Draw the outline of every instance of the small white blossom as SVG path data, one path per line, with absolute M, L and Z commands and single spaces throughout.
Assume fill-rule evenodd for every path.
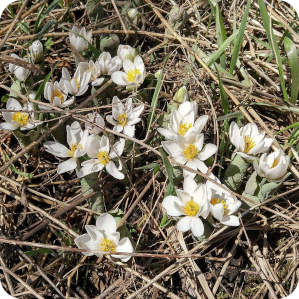
M 88 47 L 88 42 L 91 42 L 92 34 L 92 30 L 91 30 L 88 32 L 87 32 L 85 27 L 84 27 L 80 30 L 77 26 L 73 26 L 72 30 L 73 31 L 69 33 L 70 41 L 71 43 L 78 52 L 82 52 L 86 50 Z
M 229 226 L 240 226 L 239 218 L 231 214 L 235 213 L 239 209 L 241 205 L 241 201 L 237 200 L 237 198 L 229 193 L 229 192 L 218 186 L 210 181 L 206 182 L 207 189 L 209 196 L 210 211 L 214 218 L 215 218 L 223 224 Z M 212 174 L 209 176 L 218 183 L 220 184 L 220 181 Z M 222 186 L 226 187 L 225 185 Z
M 203 173 L 207 173 L 208 168 L 203 161 L 207 160 L 209 158 L 217 152 L 217 146 L 209 143 L 204 146 L 204 134 L 198 134 L 193 131 L 185 138 L 180 138 L 176 141 L 163 141 L 162 144 L 163 147 L 167 152 L 177 162 L 193 169 L 197 171 L 197 169 Z M 183 168 L 183 170 L 184 177 L 188 175 L 193 178 L 197 175 Z
M 86 151 L 88 155 L 91 159 L 86 161 L 81 164 L 82 166 L 81 170 L 77 173 L 79 178 L 83 177 L 94 172 L 99 172 L 105 168 L 109 174 L 116 178 L 120 180 L 124 178 L 124 174 L 118 171 L 122 169 L 121 162 L 118 170 L 112 159 L 118 158 L 122 153 L 124 149 L 125 141 L 124 139 L 121 139 L 113 145 L 113 148 L 110 148 L 109 141 L 108 137 L 105 136 L 99 137 L 95 135 L 91 135 L 88 139 L 86 143 Z
M 65 85 L 68 90 L 68 93 L 74 96 L 81 96 L 85 94 L 89 87 L 89 84 L 91 76 L 91 72 L 90 70 L 86 72 L 80 67 L 78 67 L 73 77 L 73 79 L 70 75 L 66 68 L 62 68 L 62 80 L 64 80 Z
M 267 155 L 266 153 L 262 154 L 259 160 L 255 159 L 253 164 L 255 169 L 257 173 L 260 177 L 268 179 L 270 181 L 277 182 L 285 180 L 288 175 L 287 170 L 289 166 L 290 162 L 290 157 L 285 155 L 281 150 L 277 150 Z
M 135 25 L 137 25 L 139 20 L 140 20 L 141 17 L 139 11 L 137 9 L 133 8 L 132 8 L 128 10 L 127 14 L 131 22 Z
M 2 112 L 3 117 L 6 122 L 0 124 L 0 128 L 3 130 L 16 130 L 20 128 L 20 130 L 30 130 L 37 126 L 41 124 L 41 122 L 37 120 L 34 119 L 34 113 L 29 111 L 35 111 L 33 106 L 32 103 L 28 102 L 22 106 L 21 105 L 17 100 L 13 98 L 9 98 L 6 105 L 6 109 L 9 110 L 15 110 L 15 112 Z
M 181 218 L 177 224 L 178 231 L 185 232 L 191 229 L 193 235 L 196 237 L 202 236 L 204 233 L 204 226 L 202 220 L 199 218 L 200 216 L 206 219 L 209 213 L 209 204 L 207 190 L 205 184 L 199 184 L 198 186 L 194 179 L 187 175 L 184 180 L 183 186 L 183 190 L 176 190 L 177 196 L 168 196 L 164 199 L 162 203 L 162 207 L 166 210 L 167 214 L 174 217 L 185 216 Z
M 245 159 L 251 162 L 254 160 L 254 155 L 267 152 L 270 148 L 271 144 L 273 143 L 274 139 L 265 137 L 265 132 L 259 132 L 257 125 L 253 124 L 248 124 L 240 129 L 236 123 L 232 122 L 230 126 L 229 132 L 229 136 L 231 141 L 236 148 L 238 154 Z
M 32 44 L 29 48 L 29 49 L 31 56 L 32 57 L 34 62 L 40 62 L 42 58 L 43 54 L 43 46 L 41 42 L 40 41 L 36 41 L 32 43 Z
M 134 109 L 132 106 L 132 98 L 127 99 L 125 105 L 120 101 L 118 97 L 114 96 L 112 103 L 112 115 L 108 115 L 106 118 L 107 121 L 113 125 L 114 125 L 113 130 L 117 132 L 122 132 L 129 137 L 133 137 L 135 133 L 135 125 L 142 120 L 139 117 L 144 109 L 144 105 L 140 105 Z
M 120 58 L 118 56 L 111 58 L 111 56 L 109 52 L 103 52 L 99 57 L 97 62 L 99 66 L 101 75 L 108 75 L 110 76 L 115 72 L 120 70 L 122 66 L 122 62 Z
M 136 56 L 133 63 L 130 59 L 125 59 L 123 62 L 123 66 L 124 72 L 122 71 L 117 71 L 112 74 L 111 78 L 113 81 L 115 83 L 122 86 L 126 86 L 136 88 L 143 83 L 146 73 L 145 67 L 142 59 L 140 56 Z
M 86 148 L 86 142 L 89 135 L 88 130 L 82 131 L 79 121 L 74 121 L 71 126 L 66 127 L 68 148 L 62 144 L 52 141 L 46 142 L 44 145 L 46 151 L 58 157 L 63 158 L 71 158 L 59 164 L 58 167 L 57 173 L 60 174 L 76 169 L 77 165 L 77 159 L 82 156 L 85 155 L 86 151 L 85 146 Z
M 168 130 L 163 128 L 158 128 L 158 132 L 166 138 L 170 140 L 177 141 L 181 137 L 187 138 L 192 132 L 196 132 L 197 134 L 201 133 L 208 120 L 208 116 L 204 115 L 195 120 L 197 116 L 198 107 L 196 102 L 191 102 L 187 101 L 180 105 L 178 109 L 171 114 L 170 123 L 168 127 Z
M 96 221 L 96 225 L 86 225 L 85 228 L 87 233 L 80 236 L 75 239 L 75 244 L 81 249 L 85 249 L 93 252 L 83 252 L 83 255 L 90 256 L 95 255 L 99 257 L 103 256 L 100 252 L 112 252 L 129 253 L 133 253 L 134 251 L 132 244 L 128 237 L 120 238 L 120 233 L 116 231 L 117 227 L 115 219 L 110 214 L 106 213 L 98 217 Z M 127 262 L 131 257 L 130 255 L 118 255 L 112 254 L 111 256 L 119 259 L 123 261 L 123 262 Z
M 65 80 L 60 80 L 60 82 L 55 81 L 54 84 L 51 82 L 47 82 L 44 89 L 44 95 L 45 99 L 49 101 L 52 105 L 56 107 L 65 108 L 73 104 L 74 100 L 73 96 L 71 99 L 67 99 L 68 94 L 68 90 L 65 84 Z M 47 106 L 41 105 L 40 103 L 39 108 L 45 110 L 51 110 L 51 108 Z
M 96 64 L 94 61 L 90 60 L 89 63 L 85 62 L 80 62 L 78 66 L 78 68 L 80 68 L 86 73 L 88 73 L 90 70 L 91 74 L 90 81 L 93 86 L 99 86 L 103 83 L 104 79 L 105 78 L 99 78 L 101 74 L 100 67 L 97 61 Z
M 9 71 L 15 75 L 18 80 L 22 82 L 26 80 L 27 79 L 30 72 L 31 71 L 27 69 L 17 65 L 10 63 L 9 66 Z M 11 54 L 11 57 L 22 60 L 26 61 L 25 59 L 21 59 L 18 55 L 14 54 Z
M 137 53 L 137 51 L 129 45 L 119 45 L 117 52 L 117 56 L 123 61 L 126 59 L 128 59 L 132 60 L 136 57 Z
M 104 127 L 105 125 L 105 124 L 104 120 L 101 115 L 95 112 L 93 113 L 86 114 L 89 122 L 85 122 L 85 126 L 87 130 L 88 130 L 90 134 L 94 134 L 97 135 L 102 132 L 102 129 L 97 126 Z

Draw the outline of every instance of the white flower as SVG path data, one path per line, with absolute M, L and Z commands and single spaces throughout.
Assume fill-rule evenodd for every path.
M 73 104 L 74 100 L 73 96 L 72 98 L 67 100 L 68 92 L 68 90 L 65 84 L 65 80 L 60 80 L 60 82 L 55 81 L 54 84 L 51 82 L 47 82 L 44 89 L 44 96 L 53 106 L 63 108 L 67 107 Z M 51 110 L 51 108 L 47 106 L 40 104 L 38 108 L 46 110 Z
M 36 41 L 32 43 L 32 44 L 29 48 L 29 49 L 31 56 L 32 57 L 34 62 L 40 62 L 42 58 L 43 52 L 43 46 L 41 42 L 40 41 Z
M 120 58 L 118 56 L 111 58 L 111 56 L 109 52 L 103 52 L 99 57 L 97 62 L 99 66 L 101 74 L 102 75 L 109 75 L 111 76 L 114 72 L 119 71 L 122 66 L 122 62 Z
M 203 161 L 206 160 L 217 152 L 217 146 L 209 143 L 204 146 L 204 134 L 199 134 L 199 136 L 196 132 L 192 132 L 185 138 L 180 138 L 176 141 L 163 141 L 162 145 L 169 155 L 172 156 L 175 161 L 181 164 L 185 164 L 192 169 L 197 170 L 197 169 L 203 173 L 207 173 L 208 168 Z M 193 178 L 197 175 L 185 169 L 183 169 L 184 178 L 187 174 Z
M 86 225 L 85 228 L 88 234 L 84 234 L 76 238 L 74 241 L 79 248 L 94 251 L 92 252 L 83 252 L 83 255 L 90 256 L 95 255 L 99 257 L 103 256 L 99 251 L 106 252 L 134 253 L 134 249 L 128 237 L 125 237 L 120 240 L 120 233 L 116 231 L 117 227 L 115 219 L 110 214 L 106 213 L 98 217 L 96 221 L 96 225 Z M 123 262 L 127 262 L 131 257 L 130 255 L 114 255 L 110 255 L 115 258 L 121 259 Z
M 130 59 L 130 60 L 135 58 L 137 54 L 137 51 L 129 45 L 119 45 L 117 52 L 117 56 L 123 61 L 126 59 Z
M 112 115 L 107 115 L 106 120 L 114 126 L 113 130 L 117 132 L 122 132 L 129 137 L 133 137 L 135 133 L 135 124 L 141 121 L 140 115 L 144 109 L 144 105 L 140 105 L 133 109 L 132 104 L 132 98 L 127 99 L 125 105 L 120 101 L 118 97 L 114 96 L 112 103 Z
M 104 79 L 105 78 L 99 78 L 101 74 L 100 69 L 98 62 L 95 63 L 94 61 L 90 60 L 89 63 L 85 62 L 80 62 L 78 66 L 79 69 L 80 67 L 83 71 L 88 73 L 90 70 L 91 74 L 90 81 L 93 86 L 99 86 L 103 83 Z
M 46 149 L 46 151 L 58 157 L 63 158 L 71 158 L 59 164 L 58 167 L 57 173 L 60 174 L 76 169 L 77 165 L 77 159 L 82 156 L 86 153 L 85 146 L 86 148 L 86 142 L 89 135 L 88 130 L 83 131 L 78 121 L 74 121 L 71 125 L 66 127 L 67 137 L 67 141 L 69 148 L 57 142 L 51 141 L 45 143 L 44 146 Z
M 192 132 L 196 132 L 197 134 L 201 133 L 208 120 L 208 116 L 204 115 L 200 117 L 195 121 L 197 114 L 198 108 L 196 102 L 192 102 L 187 101 L 180 105 L 178 109 L 171 114 L 170 123 L 168 127 L 168 130 L 163 128 L 158 128 L 158 132 L 168 139 L 175 141 L 179 139 L 177 138 L 183 137 L 187 138 Z
M 131 60 L 127 59 L 123 61 L 123 66 L 124 72 L 122 71 L 117 71 L 112 74 L 111 78 L 113 82 L 119 85 L 131 87 L 137 87 L 142 84 L 145 78 L 146 71 L 145 68 L 142 58 L 140 56 L 136 56 L 133 63 Z
M 22 82 L 26 80 L 30 72 L 31 71 L 20 66 L 10 63 L 9 66 L 9 71 L 15 75 L 18 80 Z M 25 59 L 21 59 L 18 55 L 14 54 L 11 54 L 11 57 L 22 60 L 26 61 Z
M 267 152 L 274 140 L 273 138 L 265 138 L 265 132 L 259 132 L 257 125 L 253 124 L 248 124 L 240 129 L 236 123 L 232 122 L 230 126 L 229 132 L 229 136 L 231 141 L 236 148 L 239 155 L 248 161 L 253 162 L 254 158 L 253 156 L 258 154 Z
M 183 190 L 176 190 L 177 196 L 168 196 L 163 200 L 162 205 L 164 209 L 166 209 L 167 214 L 171 216 L 176 217 L 184 215 L 177 224 L 177 229 L 182 232 L 186 232 L 191 228 L 192 233 L 196 237 L 203 235 L 204 231 L 204 226 L 202 221 L 199 216 L 206 218 L 209 213 L 209 204 L 207 190 L 205 185 L 201 184 L 197 185 L 193 178 L 187 176 L 184 180 L 183 186 Z
M 140 14 L 138 10 L 134 8 L 132 8 L 128 10 L 127 14 L 130 20 L 133 24 L 137 25 L 137 24 L 140 19 Z
M 82 52 L 86 50 L 88 47 L 88 42 L 91 42 L 92 34 L 92 30 L 91 30 L 88 32 L 86 32 L 86 28 L 84 27 L 80 30 L 77 26 L 73 26 L 72 31 L 74 31 L 69 33 L 70 41 L 71 43 L 78 52 Z
M 105 124 L 104 120 L 101 115 L 95 112 L 93 113 L 91 113 L 87 114 L 87 118 L 89 122 L 85 122 L 85 127 L 89 132 L 91 134 L 95 134 L 97 135 L 102 132 L 102 129 L 97 126 L 104 127 L 105 125 Z M 95 124 L 99 126 L 92 125 Z M 94 124 L 91 124 L 92 123 Z
M 184 86 L 180 88 L 176 93 L 173 98 L 173 101 L 177 103 L 183 103 L 187 101 L 189 101 L 189 96 L 186 86 Z
M 41 122 L 34 119 L 33 116 L 33 112 L 29 113 L 24 111 L 34 111 L 34 109 L 32 103 L 28 102 L 22 106 L 21 105 L 17 100 L 13 98 L 9 98 L 6 105 L 6 109 L 9 110 L 14 110 L 17 112 L 2 112 L 3 117 L 6 122 L 0 124 L 0 128 L 4 130 L 15 130 L 20 128 L 20 130 L 30 130 L 37 126 L 41 124 Z
M 241 201 L 237 200 L 237 198 L 229 193 L 229 192 L 218 186 L 210 181 L 206 181 L 207 190 L 209 195 L 210 207 L 210 211 L 214 218 L 215 218 L 223 224 L 229 226 L 240 226 L 239 218 L 231 214 L 235 213 L 239 209 L 241 205 Z M 219 184 L 221 182 L 212 174 L 208 175 Z M 223 186 L 227 188 L 224 184 Z
M 121 155 L 124 149 L 125 142 L 124 138 L 114 144 L 113 148 L 110 149 L 109 141 L 108 137 L 104 136 L 100 138 L 95 135 L 91 135 L 88 139 L 86 145 L 86 151 L 88 155 L 91 159 L 82 163 L 82 168 L 78 173 L 78 177 L 80 178 L 92 173 L 101 171 L 104 168 L 106 168 L 107 172 L 114 177 L 120 180 L 124 178 L 124 174 L 120 172 L 121 168 L 121 163 L 118 170 L 113 160 Z
M 78 67 L 72 79 L 70 75 L 66 68 L 62 68 L 62 79 L 64 82 L 68 90 L 68 93 L 74 96 L 81 96 L 86 93 L 88 89 L 90 80 L 92 74 L 90 70 L 86 72 L 80 67 Z
M 267 179 L 270 181 L 277 182 L 285 180 L 285 178 L 290 174 L 287 171 L 290 161 L 290 157 L 285 155 L 281 150 L 277 150 L 267 155 L 266 153 L 262 154 L 258 162 L 257 158 L 253 164 L 256 171 L 259 176 Z

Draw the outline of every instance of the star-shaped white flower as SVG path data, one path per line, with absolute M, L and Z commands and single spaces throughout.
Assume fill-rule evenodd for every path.
M 259 176 L 267 179 L 270 181 L 277 182 L 285 180 L 287 176 L 291 173 L 287 173 L 288 168 L 290 163 L 290 157 L 285 155 L 281 150 L 277 150 L 267 155 L 266 153 L 262 154 L 258 161 L 258 159 L 254 160 L 253 164 L 256 171 Z
M 208 194 L 210 206 L 210 211 L 214 218 L 215 218 L 223 224 L 229 226 L 239 226 L 240 222 L 238 217 L 232 214 L 236 212 L 241 206 L 241 201 L 237 200 L 237 198 L 229 193 L 229 192 L 218 186 L 211 181 L 207 181 L 206 183 Z M 218 183 L 220 184 L 220 181 L 212 174 L 209 176 Z M 225 185 L 222 186 L 226 187 Z
M 187 175 L 184 180 L 183 186 L 183 190 L 176 190 L 177 196 L 168 196 L 162 201 L 162 206 L 166 211 L 168 215 L 175 217 L 183 216 L 177 224 L 177 229 L 182 232 L 185 232 L 191 229 L 193 235 L 198 237 L 204 234 L 204 226 L 202 221 L 199 217 L 206 219 L 209 213 L 209 206 L 207 190 L 205 184 L 199 184 L 198 186 L 194 179 Z
M 269 138 L 265 137 L 265 132 L 259 132 L 257 125 L 253 124 L 248 124 L 240 129 L 236 123 L 232 122 L 230 126 L 229 132 L 229 136 L 231 141 L 236 148 L 238 154 L 245 159 L 251 162 L 255 159 L 254 155 L 267 152 L 272 144 L 274 140 L 273 138 Z
M 197 134 L 201 133 L 208 120 L 208 116 L 204 115 L 196 119 L 197 115 L 198 108 L 196 102 L 192 102 L 186 101 L 179 106 L 178 110 L 172 112 L 169 125 L 168 130 L 163 128 L 158 128 L 158 132 L 166 138 L 170 140 L 177 141 L 181 137 L 187 138 L 192 132 L 196 132 Z
M 85 228 L 88 234 L 84 234 L 76 238 L 75 241 L 76 245 L 81 249 L 90 250 L 94 252 L 83 252 L 84 255 L 89 256 L 95 255 L 99 257 L 103 256 L 100 252 L 112 252 L 129 253 L 133 253 L 134 251 L 132 244 L 128 237 L 120 238 L 120 233 L 116 231 L 117 227 L 115 219 L 109 214 L 105 213 L 98 217 L 96 221 L 96 225 L 86 225 Z M 131 257 L 130 255 L 118 255 L 112 254 L 111 256 L 119 259 L 123 261 L 123 262 L 127 262 Z
M 162 145 L 169 155 L 172 156 L 175 161 L 181 164 L 183 164 L 197 171 L 197 169 L 203 173 L 207 173 L 208 168 L 203 161 L 207 160 L 209 158 L 217 152 L 217 146 L 209 143 L 204 146 L 204 134 L 198 134 L 193 131 L 185 138 L 181 137 L 176 141 L 163 141 Z M 183 171 L 184 176 L 188 175 L 193 178 L 197 175 L 185 169 Z
M 66 126 L 67 136 L 67 141 L 69 148 L 60 143 L 52 141 L 49 141 L 44 144 L 46 151 L 58 157 L 63 158 L 71 158 L 59 164 L 58 167 L 57 173 L 60 174 L 76 169 L 77 165 L 77 159 L 82 156 L 85 155 L 86 151 L 85 146 L 86 148 L 86 142 L 89 135 L 88 130 L 83 131 L 78 121 L 74 121 L 71 126 Z
M 124 71 L 117 71 L 112 74 L 111 79 L 118 85 L 131 87 L 136 88 L 143 83 L 146 73 L 145 67 L 142 59 L 140 56 L 136 56 L 133 63 L 130 59 L 125 59 L 123 62 L 123 67 Z
M 120 58 L 118 56 L 111 58 L 111 56 L 109 52 L 103 52 L 99 57 L 97 62 L 101 73 L 101 75 L 108 75 L 110 76 L 115 72 L 120 70 L 122 66 L 122 62 Z
M 108 115 L 106 118 L 107 121 L 113 125 L 114 125 L 113 130 L 117 132 L 122 132 L 129 137 L 133 137 L 135 133 L 135 125 L 142 120 L 139 117 L 144 109 L 144 105 L 140 105 L 135 108 L 132 107 L 132 98 L 127 99 L 125 105 L 120 101 L 118 97 L 115 96 L 112 101 L 112 115 Z
M 94 134 L 97 135 L 101 133 L 102 131 L 102 129 L 98 127 L 103 127 L 105 126 L 105 122 L 101 115 L 99 113 L 93 112 L 95 113 L 91 113 L 87 114 L 88 122 L 85 122 L 85 126 L 87 130 L 88 130 L 90 134 Z
M 90 70 L 91 74 L 90 81 L 93 86 L 99 86 L 103 83 L 104 79 L 105 78 L 99 78 L 101 74 L 100 69 L 98 62 L 95 63 L 94 61 L 90 60 L 89 63 L 85 62 L 80 62 L 78 66 L 78 68 L 80 68 L 85 72 L 83 73 L 88 73 Z
M 21 131 L 26 130 L 30 130 L 41 124 L 41 122 L 35 119 L 34 118 L 34 113 L 29 111 L 34 111 L 34 109 L 32 103 L 28 102 L 22 106 L 17 100 L 13 98 L 9 98 L 6 105 L 6 109 L 9 110 L 14 110 L 12 111 L 2 112 L 2 116 L 6 122 L 0 124 L 0 128 L 3 130 L 15 130 L 20 129 Z
M 90 135 L 86 143 L 86 151 L 88 155 L 91 159 L 86 161 L 81 164 L 82 166 L 81 170 L 78 173 L 78 177 L 80 178 L 92 173 L 101 171 L 105 168 L 109 174 L 116 178 L 120 180 L 124 178 L 124 174 L 118 171 L 122 169 L 121 162 L 118 169 L 112 159 L 114 159 L 121 155 L 124 149 L 125 141 L 124 139 L 121 139 L 113 145 L 113 148 L 110 147 L 108 137 L 104 136 L 100 137 L 96 135 Z

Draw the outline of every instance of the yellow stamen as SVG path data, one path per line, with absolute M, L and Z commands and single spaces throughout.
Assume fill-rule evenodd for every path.
M 244 140 L 245 144 L 244 153 L 248 153 L 255 145 L 256 144 L 250 136 L 244 136 Z
M 73 157 L 76 150 L 79 148 L 82 150 L 83 150 L 83 148 L 81 144 L 80 144 L 75 143 L 71 145 L 70 148 L 70 150 L 66 153 L 71 157 Z
M 106 238 L 103 238 L 101 241 L 100 246 L 99 244 L 99 249 L 102 251 L 111 252 L 115 252 L 116 250 L 116 244 L 114 243 L 115 242 Z
M 14 112 L 12 116 L 12 120 L 18 123 L 22 126 L 26 126 L 28 122 L 29 115 L 27 113 L 21 112 Z
M 127 115 L 128 114 L 124 113 L 122 114 L 118 117 L 118 121 L 122 126 L 126 126 L 125 125 L 127 122 Z
M 59 98 L 61 104 L 63 103 L 64 99 L 64 94 L 59 90 L 57 89 L 56 88 L 52 94 L 51 99 L 51 103 L 53 103 L 55 97 Z
M 75 78 L 76 83 L 78 91 L 80 89 L 80 85 L 81 86 L 79 81 L 78 78 Z
M 275 159 L 271 167 L 271 169 L 277 166 L 279 162 L 278 159 Z
M 188 201 L 184 207 L 184 211 L 187 216 L 196 216 L 196 215 L 198 212 L 200 208 L 200 207 L 197 203 L 196 204 L 192 198 L 190 201 Z
M 127 73 L 127 80 L 130 82 L 135 82 L 137 75 L 141 75 L 141 73 L 139 69 L 134 68 L 134 69 L 129 70 Z
M 101 164 L 106 165 L 109 163 L 110 159 L 111 159 L 106 151 L 102 151 L 104 152 L 99 152 L 97 156 L 97 157 L 99 160 Z
M 190 122 L 189 124 L 185 123 L 186 124 L 180 125 L 180 128 L 178 132 L 181 136 L 185 136 L 185 135 L 187 132 L 192 126 L 192 125 Z
M 217 205 L 215 204 L 221 203 L 223 206 L 225 211 L 226 209 L 227 211 L 228 207 L 226 204 L 226 201 L 224 200 L 219 201 L 221 200 L 217 198 L 214 198 L 210 201 L 212 205 Z
M 188 158 L 186 159 L 190 160 L 194 158 L 199 154 L 199 150 L 197 150 L 197 149 L 193 144 L 189 144 L 191 145 L 188 145 L 186 149 L 184 151 L 184 155 Z

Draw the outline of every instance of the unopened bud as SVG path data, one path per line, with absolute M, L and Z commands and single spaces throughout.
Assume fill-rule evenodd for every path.
M 134 8 L 130 8 L 132 9 L 129 9 L 127 13 L 128 17 L 133 24 L 136 25 L 137 25 L 141 17 L 139 11 L 136 9 Z
M 41 42 L 39 41 L 35 41 L 29 48 L 30 53 L 32 58 L 34 62 L 40 62 L 42 60 L 43 54 L 43 46 Z
M 181 103 L 185 102 L 189 100 L 189 95 L 187 90 L 185 86 L 182 87 L 178 90 L 174 96 L 173 101 L 176 103 Z

